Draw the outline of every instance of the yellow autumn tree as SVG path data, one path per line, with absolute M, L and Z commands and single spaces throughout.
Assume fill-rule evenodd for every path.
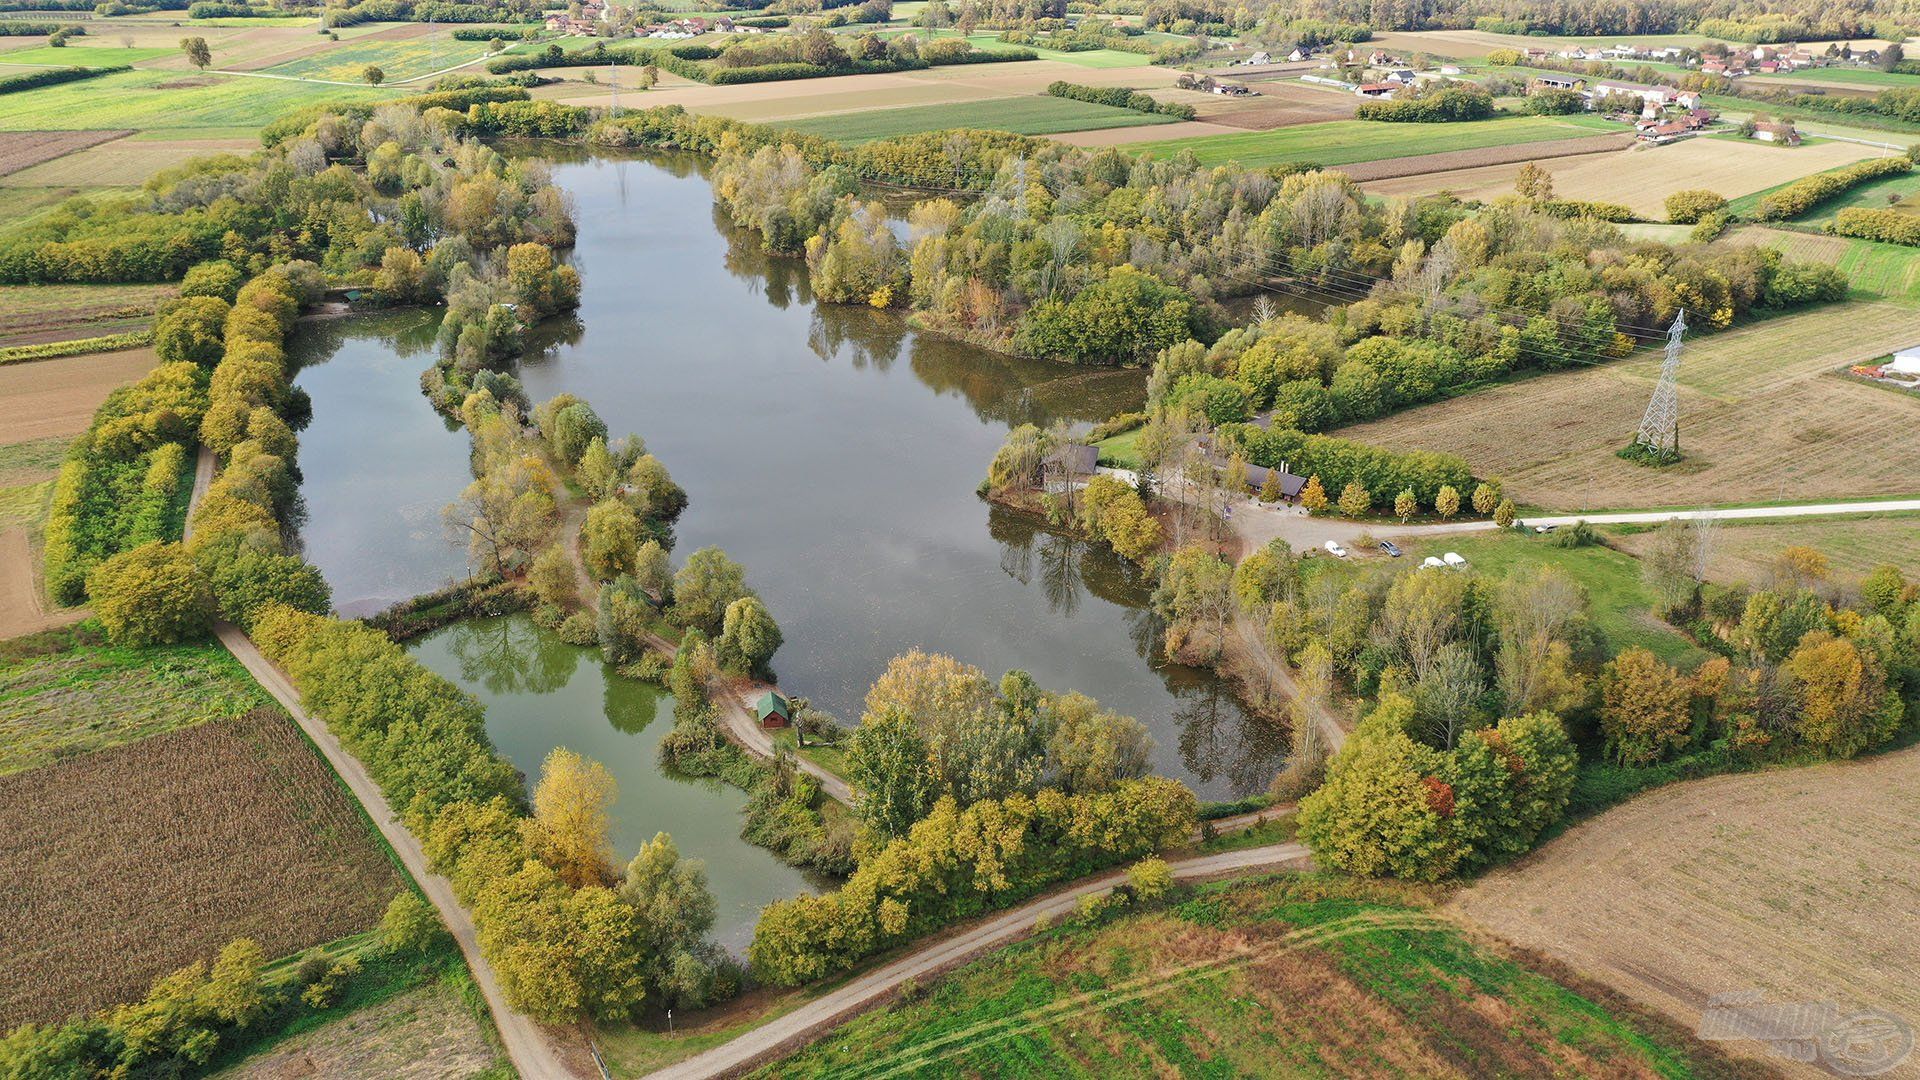
M 565 883 L 575 888 L 606 884 L 614 878 L 610 837 L 609 808 L 616 795 L 616 782 L 604 765 L 561 746 L 550 753 L 543 764 L 541 778 L 534 792 L 534 814 L 528 826 L 530 846 L 541 860 L 553 868 Z

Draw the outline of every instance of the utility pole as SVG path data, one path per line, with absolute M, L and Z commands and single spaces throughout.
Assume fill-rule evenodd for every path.
M 1682 340 L 1686 328 L 1683 309 L 1676 316 L 1670 330 L 1660 377 L 1634 441 L 1635 447 L 1642 447 L 1653 458 L 1663 462 L 1670 462 L 1679 459 L 1677 384 L 1677 374 L 1681 358 Z

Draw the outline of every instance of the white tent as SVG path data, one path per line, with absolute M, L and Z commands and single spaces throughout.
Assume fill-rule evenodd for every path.
M 1890 361 L 1883 366 L 1883 372 L 1890 374 L 1898 374 L 1920 376 L 1920 345 L 1895 353 Z

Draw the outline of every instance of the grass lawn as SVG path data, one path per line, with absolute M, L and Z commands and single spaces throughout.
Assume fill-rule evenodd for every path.
M 1506 532 L 1425 538 L 1404 545 L 1410 560 L 1457 551 L 1479 570 L 1498 580 L 1526 567 L 1551 566 L 1567 574 L 1589 593 L 1589 617 L 1606 638 L 1611 653 L 1633 645 L 1647 648 L 1667 662 L 1688 670 L 1711 656 L 1653 615 L 1655 596 L 1642 580 L 1639 560 L 1630 555 L 1599 545 L 1571 548 L 1558 547 L 1549 536 Z
M 1441 152 L 1577 138 L 1619 128 L 1600 118 L 1527 116 L 1454 123 L 1416 124 L 1355 120 L 1342 120 L 1253 132 L 1131 144 L 1124 150 L 1167 156 L 1189 149 L 1203 166 L 1233 162 L 1255 168 L 1294 163 L 1308 163 L 1329 166 Z
M 1294 841 L 1297 835 L 1295 812 L 1291 810 L 1273 811 L 1273 816 L 1266 822 L 1245 829 L 1219 834 L 1200 843 L 1199 850 L 1204 853 L 1213 853 L 1240 850 Z
M 1137 450 L 1137 442 L 1144 429 L 1144 425 L 1114 435 L 1095 444 L 1099 454 L 1099 464 L 1136 471 L 1141 465 Z
M 58 48 L 44 46 L 0 52 L 0 64 L 37 65 L 59 67 L 107 67 L 123 65 L 179 54 L 178 48 L 127 48 L 116 46 L 77 47 L 70 45 Z
M 1795 83 L 1842 83 L 1874 88 L 1920 87 L 1920 77 L 1868 68 L 1831 67 L 1810 69 L 1805 71 L 1774 74 L 1753 74 L 1746 78 L 1762 83 L 1780 82 Z
M 394 99 L 416 92 L 403 87 L 346 87 L 277 80 L 157 70 L 137 70 L 7 95 L 6 109 L 0 109 L 0 130 L 16 131 L 132 128 L 227 129 L 244 128 L 252 132 L 286 112 L 320 102 Z
M 787 122 L 781 126 L 851 144 L 915 133 L 962 127 L 983 128 L 1029 135 L 1158 124 L 1177 122 L 1174 117 L 1047 96 L 996 100 L 986 107 L 975 101 L 866 111 Z
M 1863 183 L 1817 205 L 1805 214 L 1793 219 L 1795 224 L 1819 228 L 1831 222 L 1841 209 L 1862 208 L 1877 210 L 1893 208 L 1909 214 L 1920 213 L 1920 202 L 1909 202 L 1916 194 L 1920 194 L 1920 172 L 1882 177 Z M 1902 201 L 1898 204 L 1888 202 L 1891 195 L 1899 195 Z
M 796 747 L 796 741 L 791 728 L 774 734 L 774 744 L 795 751 L 803 758 L 844 779 L 849 773 L 845 750 L 837 746 L 823 746 L 815 742 L 802 749 Z
M 1506 947 L 1470 935 L 1434 911 L 1438 890 L 1312 875 L 1282 875 L 1206 884 L 1180 893 L 1172 907 L 1059 926 L 969 964 L 926 987 L 913 987 L 891 1006 L 858 1017 L 825 1039 L 755 1075 L 788 1078 L 836 1076 L 1190 1076 L 1589 1075 L 1690 1077 L 1724 1074 L 1724 1061 L 1673 1023 L 1633 1010 L 1569 975 L 1543 972 Z

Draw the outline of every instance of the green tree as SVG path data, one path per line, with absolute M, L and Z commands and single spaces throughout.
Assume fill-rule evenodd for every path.
M 578 581 L 575 568 L 565 549 L 558 544 L 551 544 L 541 549 L 534 559 L 528 573 L 528 585 L 539 602 L 563 608 L 570 606 L 578 600 Z
M 552 751 L 543 762 L 540 779 L 533 793 L 534 814 L 528 828 L 532 850 L 572 888 L 601 884 L 612 879 L 609 809 L 616 795 L 616 783 L 606 767 L 562 746 Z
M 663 831 L 642 847 L 628 865 L 620 896 L 637 914 L 644 944 L 641 952 L 648 989 L 667 1005 L 698 1008 L 710 998 L 717 952 L 704 941 L 716 918 L 716 905 L 708 886 L 702 861 L 682 859 L 671 838 Z
M 245 279 L 244 275 L 238 267 L 226 260 L 212 260 L 196 264 L 188 269 L 181 282 L 180 297 L 213 297 L 231 304 Z
M 227 301 L 214 296 L 190 296 L 173 301 L 166 306 L 154 325 L 154 344 L 156 354 L 162 362 L 190 362 L 211 369 L 222 357 L 226 321 L 231 308 Z
M 1448 756 L 1416 742 L 1401 730 L 1375 729 L 1354 733 L 1329 763 L 1325 782 L 1300 802 L 1298 833 L 1321 864 L 1368 876 L 1392 876 L 1432 882 L 1452 874 L 1467 853 L 1450 822 L 1454 809 L 1451 786 L 1442 778 L 1448 771 Z
M 633 576 L 641 589 L 651 596 L 663 601 L 667 599 L 672 582 L 669 558 L 665 548 L 656 540 L 649 539 L 636 550 L 633 561 Z
M 1495 510 L 1499 501 L 1498 489 L 1491 484 L 1483 482 L 1476 486 L 1472 495 L 1471 504 L 1475 512 L 1482 515 L 1491 515 Z
M 212 62 L 211 51 L 204 37 L 192 36 L 181 39 L 180 48 L 189 62 L 198 69 L 205 70 Z
M 392 899 L 383 915 L 379 930 L 381 944 L 390 953 L 403 956 L 417 956 L 426 954 L 448 937 L 447 932 L 436 910 L 412 890 L 403 890 Z
M 1109 790 L 1122 781 L 1147 775 L 1153 742 L 1144 724 L 1136 719 L 1100 707 L 1095 699 L 1072 691 L 1052 699 L 1047 706 L 1052 729 L 1047 746 L 1048 769 L 1052 784 L 1069 793 L 1091 793 Z
M 912 717 L 903 707 L 891 706 L 875 711 L 870 709 L 847 743 L 848 780 L 857 794 L 854 811 L 872 835 L 882 840 L 906 835 L 909 829 L 926 815 L 934 800 L 931 754 Z
M 1301 494 L 1301 506 L 1312 514 L 1323 513 L 1329 504 L 1328 497 L 1317 473 L 1310 477 Z
M 1903 614 L 1912 590 L 1899 567 L 1891 564 L 1881 564 L 1863 578 L 1860 585 L 1861 594 L 1874 611 L 1897 623 Z
M 210 545 L 195 552 L 221 616 L 249 630 L 261 610 L 273 603 L 311 614 L 326 614 L 331 608 L 331 590 L 319 570 L 298 557 L 249 547 L 234 553 L 224 553 L 219 546 Z M 224 557 L 209 558 L 217 552 Z
M 377 86 L 384 82 L 385 76 L 383 69 L 376 65 L 369 65 L 363 70 L 362 77 L 369 85 Z
M 113 642 L 134 645 L 165 644 L 197 639 L 208 632 L 212 602 L 208 583 L 190 554 L 181 544 L 153 541 L 115 555 L 98 565 L 87 578 L 87 590 L 94 613 Z
M 1357 479 L 1348 482 L 1343 489 L 1338 501 L 1338 505 L 1341 515 L 1350 519 L 1361 517 L 1371 509 L 1372 503 L 1371 492 Z
M 757 596 L 746 595 L 732 601 L 725 610 L 721 635 L 716 644 L 716 654 L 723 667 L 741 675 L 765 670 L 768 661 L 782 643 L 782 635 L 775 621 Z
M 1905 711 L 1898 692 L 1888 687 L 1884 672 L 1871 656 L 1864 654 L 1851 640 L 1818 630 L 1805 636 L 1780 668 L 1797 705 L 1796 734 L 1804 745 L 1832 757 L 1851 757 L 1892 737 L 1900 727 Z
M 726 609 L 736 600 L 748 595 L 744 568 L 727 556 L 720 548 L 710 546 L 694 552 L 673 578 L 673 604 L 668 615 L 677 625 L 699 629 L 710 635 L 722 633 Z
M 576 467 L 577 479 L 590 498 L 598 500 L 615 495 L 620 483 L 619 472 L 603 438 L 595 438 L 589 442 Z
M 1232 615 L 1231 567 L 1205 546 L 1193 544 L 1179 550 L 1169 559 L 1152 596 L 1153 609 L 1168 623 L 1165 633 L 1168 655 L 1178 655 L 1196 631 L 1219 631 Z
M 1633 646 L 1624 650 L 1603 669 L 1601 680 L 1601 728 L 1610 758 L 1624 765 L 1647 765 L 1687 746 L 1692 732 L 1691 691 L 1687 679 L 1643 647 Z
M 595 579 L 605 581 L 623 573 L 632 573 L 641 534 L 640 522 L 631 508 L 618 498 L 609 498 L 596 503 L 588 510 L 582 530 L 586 567 Z
M 1394 499 L 1394 513 L 1403 525 L 1407 522 L 1418 512 L 1418 498 L 1411 489 L 1404 489 Z

